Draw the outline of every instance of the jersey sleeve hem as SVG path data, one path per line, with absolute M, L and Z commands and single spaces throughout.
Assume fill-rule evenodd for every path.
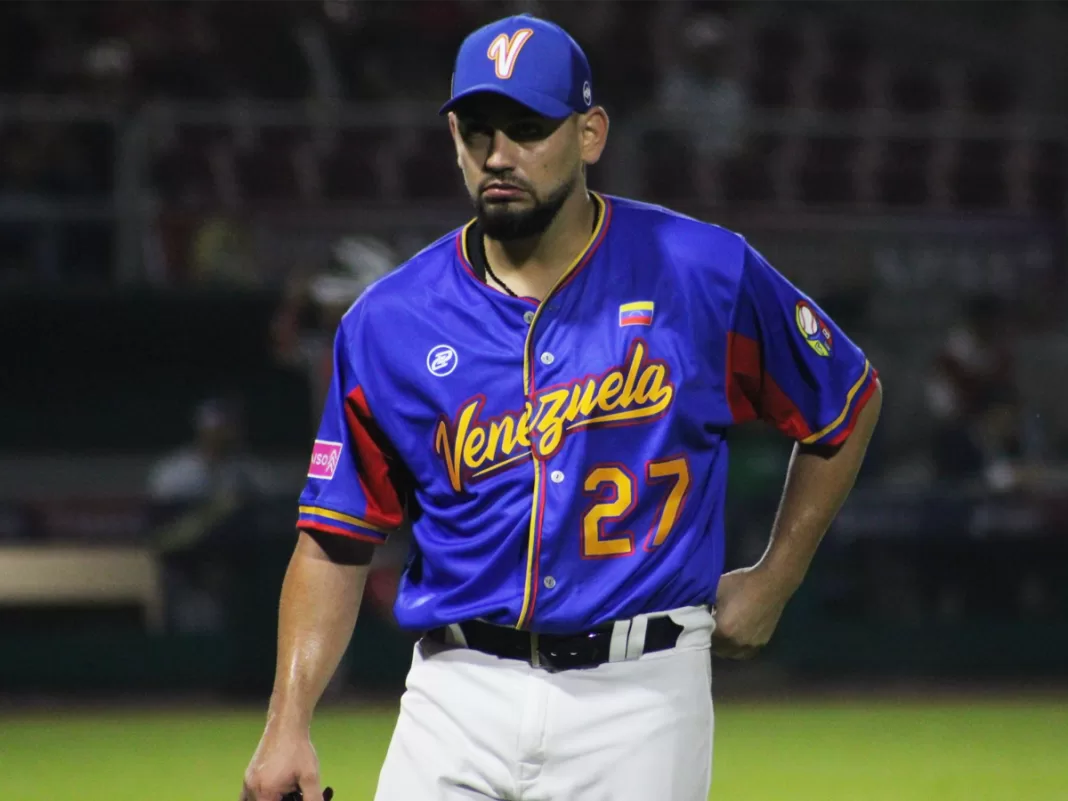
M 361 518 L 321 507 L 301 505 L 298 510 L 297 529 L 309 529 L 352 538 L 377 544 L 385 543 L 391 531 Z
M 801 440 L 803 444 L 838 445 L 847 439 L 855 426 L 859 414 L 875 391 L 878 374 L 869 361 L 865 360 L 864 368 L 860 377 L 848 392 L 841 412 L 831 423 Z

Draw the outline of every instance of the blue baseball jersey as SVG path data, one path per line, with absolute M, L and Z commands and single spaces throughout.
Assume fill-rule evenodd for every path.
M 439 240 L 369 288 L 344 316 L 336 334 L 333 377 L 299 507 L 298 528 L 380 543 L 409 519 L 413 541 L 394 607 L 397 620 L 405 629 L 422 630 L 473 618 L 540 632 L 573 632 L 638 614 L 713 602 L 724 562 L 724 505 L 727 479 L 728 431 L 738 423 L 761 418 L 801 443 L 841 443 L 875 388 L 875 372 L 863 354 L 812 300 L 792 285 L 737 233 L 650 205 L 595 194 L 599 219 L 586 247 L 542 302 L 503 295 L 480 280 L 472 251 L 471 224 Z

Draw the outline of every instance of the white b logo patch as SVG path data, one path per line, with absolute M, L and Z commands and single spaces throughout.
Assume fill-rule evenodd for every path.
M 588 81 L 583 83 L 583 100 L 587 106 L 591 105 L 592 101 L 592 91 Z
M 495 62 L 495 71 L 498 78 L 503 80 L 510 79 L 514 70 L 517 59 L 523 47 L 533 34 L 533 30 L 526 28 L 515 32 L 512 36 L 501 33 L 492 41 L 487 51 L 487 57 Z
M 428 371 L 432 374 L 438 377 L 447 376 L 456 369 L 458 358 L 456 351 L 449 345 L 442 344 L 436 346 L 429 351 L 426 362 Z

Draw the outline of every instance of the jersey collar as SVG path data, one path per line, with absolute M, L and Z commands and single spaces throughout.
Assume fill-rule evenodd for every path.
M 497 296 L 512 300 L 507 296 L 489 287 L 486 283 L 486 260 L 482 230 L 477 218 L 471 220 L 458 232 L 456 241 L 459 260 L 464 270 L 486 290 Z M 611 207 L 609 201 L 596 192 L 590 191 L 596 206 L 596 218 L 591 235 L 585 246 L 569 267 L 558 283 L 557 287 L 563 286 L 583 267 L 603 240 L 611 219 Z M 537 302 L 530 298 L 518 298 L 526 303 Z

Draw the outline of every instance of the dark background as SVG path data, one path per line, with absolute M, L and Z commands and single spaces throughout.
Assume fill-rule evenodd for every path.
M 438 104 L 447 94 L 456 45 L 476 25 L 523 8 L 568 26 L 593 61 L 596 98 L 612 116 L 608 154 L 590 173 L 593 188 L 659 202 L 740 231 L 821 304 L 869 354 L 886 384 L 885 412 L 862 477 L 767 653 L 757 664 L 724 671 L 800 683 L 1063 681 L 1068 675 L 1068 327 L 1065 286 L 1068 7 L 1063 3 L 953 3 L 355 2 L 11 2 L 0 4 L 0 654 L 0 692 L 13 699 L 53 694 L 212 692 L 264 699 L 271 679 L 275 607 L 327 367 L 323 359 L 337 315 L 371 280 L 470 215 Z M 407 667 L 410 640 L 393 626 L 389 609 L 406 542 L 401 538 L 378 554 L 367 606 L 334 693 L 394 693 Z M 752 561 L 767 538 L 790 446 L 763 426 L 747 426 L 733 440 L 729 537 L 732 564 Z M 149 579 L 125 594 L 117 590 L 123 555 L 146 559 Z M 73 579 L 40 558 L 69 556 Z

